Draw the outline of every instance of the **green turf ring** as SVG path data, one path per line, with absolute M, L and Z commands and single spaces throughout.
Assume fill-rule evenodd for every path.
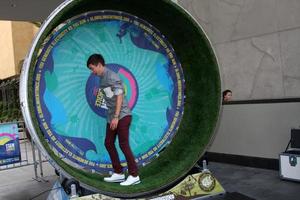
M 74 1 L 66 1 L 51 14 L 42 27 L 38 36 L 24 65 L 29 67 L 28 72 L 25 77 L 28 102 L 28 108 L 25 106 L 30 115 L 31 120 L 25 118 L 26 124 L 31 123 L 34 128 L 34 133 L 33 137 L 42 145 L 41 149 L 45 150 L 50 158 L 52 163 L 61 170 L 62 173 L 69 177 L 73 177 L 89 188 L 104 194 L 120 197 L 138 197 L 152 195 L 169 187 L 184 176 L 189 171 L 204 152 L 214 134 L 214 130 L 218 119 L 220 107 L 220 79 L 218 66 L 216 58 L 210 43 L 200 26 L 195 21 L 189 14 L 176 4 L 168 0 L 153 0 L 149 1 L 131 0 L 76 0 Z M 185 108 L 185 112 L 177 133 L 172 142 L 160 156 L 148 165 L 140 169 L 140 176 L 143 183 L 132 187 L 121 187 L 116 184 L 109 184 L 102 181 L 103 177 L 77 169 L 61 161 L 52 151 L 44 139 L 35 115 L 33 101 L 33 73 L 39 51 L 42 47 L 44 41 L 51 31 L 61 23 L 70 18 L 77 15 L 94 10 L 117 10 L 129 13 L 149 22 L 164 34 L 172 45 L 182 66 L 186 82 L 185 85 L 186 89 Z

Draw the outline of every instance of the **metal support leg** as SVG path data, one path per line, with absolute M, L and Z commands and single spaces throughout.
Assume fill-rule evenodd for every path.
M 37 165 L 38 165 L 36 160 L 35 149 L 35 145 L 33 141 L 31 142 L 32 150 L 33 161 L 34 171 L 35 177 L 33 179 L 39 182 L 41 182 L 41 180 L 39 180 L 37 170 Z
M 72 184 L 71 187 L 71 193 L 70 198 L 72 199 L 73 198 L 77 198 L 78 196 L 77 192 L 76 189 L 77 191 L 76 184 Z
M 40 150 L 38 150 L 39 162 L 40 172 L 40 176 L 43 177 L 43 172 L 42 159 Z
M 38 157 L 39 161 L 36 160 L 35 149 L 35 145 L 33 141 L 32 140 L 33 161 L 34 168 L 35 178 L 32 178 L 35 180 L 39 182 L 48 182 L 48 180 L 46 180 L 43 178 L 43 174 L 42 161 L 41 153 L 38 149 Z M 37 173 L 38 169 L 37 169 L 39 165 L 40 169 L 40 176 L 41 174 L 40 178 L 38 175 L 38 171 Z

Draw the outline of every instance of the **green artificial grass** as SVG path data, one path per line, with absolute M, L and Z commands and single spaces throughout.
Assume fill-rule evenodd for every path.
M 206 37 L 199 26 L 177 5 L 168 0 L 75 0 L 61 11 L 50 23 L 44 31 L 35 48 L 34 53 L 31 59 L 29 79 L 28 78 L 29 107 L 36 131 L 40 140 L 53 160 L 66 172 L 76 179 L 102 193 L 114 196 L 123 197 L 139 197 L 153 194 L 168 187 L 186 175 L 204 152 L 214 132 L 220 109 L 220 80 L 217 62 L 211 47 Z M 103 182 L 103 177 L 99 175 L 86 172 L 75 168 L 61 161 L 52 151 L 45 140 L 41 131 L 35 115 L 33 101 L 33 74 L 38 52 L 46 38 L 57 25 L 74 16 L 90 11 L 103 9 L 110 10 L 118 10 L 129 13 L 147 21 L 158 29 L 167 39 L 171 43 L 182 66 L 185 78 L 185 92 L 186 96 L 183 119 L 177 132 L 170 145 L 161 153 L 159 157 L 144 167 L 140 167 L 140 176 L 142 180 L 141 184 L 130 187 L 121 187 L 117 184 L 112 184 Z

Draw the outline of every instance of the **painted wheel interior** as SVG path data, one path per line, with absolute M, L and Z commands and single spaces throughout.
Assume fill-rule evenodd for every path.
M 73 177 L 92 190 L 117 197 L 136 197 L 150 195 L 166 189 L 183 177 L 193 166 L 204 152 L 212 137 L 218 119 L 220 107 L 220 78 L 216 58 L 209 42 L 199 25 L 181 8 L 176 4 L 167 0 L 142 1 L 136 0 L 79 0 L 65 2 L 52 13 L 43 25 L 24 66 L 27 70 L 25 80 L 27 99 L 28 105 L 23 108 L 23 115 L 31 120 L 25 120 L 33 128 L 30 132 L 55 165 L 59 169 L 69 177 Z M 133 120 L 130 130 L 130 144 L 139 166 L 142 183 L 133 187 L 121 187 L 117 184 L 104 183 L 103 177 L 112 170 L 110 160 L 104 146 L 106 122 L 106 105 L 99 91 L 99 78 L 91 73 L 86 66 L 86 60 L 92 53 L 100 53 L 105 57 L 107 67 L 119 74 L 125 85 L 125 94 L 133 113 Z M 121 161 L 126 169 L 126 163 L 123 154 L 118 148 Z

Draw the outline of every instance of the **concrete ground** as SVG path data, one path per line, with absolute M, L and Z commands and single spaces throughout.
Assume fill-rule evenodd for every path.
M 300 186 L 300 182 L 294 182 L 283 180 L 279 178 L 279 172 L 274 170 L 270 170 L 239 166 L 235 165 L 221 163 L 209 162 L 209 168 L 222 185 L 225 188 L 226 192 L 237 192 L 245 195 L 254 199 L 261 200 L 295 200 L 299 199 Z
M 35 147 L 33 150 L 31 143 L 26 139 L 20 141 L 21 161 L 22 162 L 3 166 L 0 166 L 0 200 L 43 200 L 47 199 L 48 193 L 58 178 L 55 174 L 54 169 L 41 155 L 42 167 L 38 164 L 35 172 L 34 163 L 39 161 L 39 152 Z M 33 160 L 35 155 L 35 161 Z M 42 171 L 43 175 L 40 175 Z
M 294 182 L 282 180 L 279 177 L 279 171 L 254 168 L 240 166 L 213 162 L 209 162 L 208 168 L 218 180 L 227 192 L 234 193 L 232 194 L 239 193 L 245 195 L 253 199 L 262 200 L 299 200 L 300 182 Z M 59 178 L 55 175 L 54 168 L 47 162 L 43 162 L 43 176 L 41 179 L 40 169 L 38 166 L 37 171 L 38 179 L 35 179 L 35 174 L 32 156 L 32 149 L 30 143 L 26 143 L 26 150 L 25 148 L 25 144 L 21 144 L 23 157 L 21 162 L 26 164 L 20 167 L 14 166 L 9 166 L 13 168 L 0 167 L 0 200 L 45 200 L 47 197 L 54 184 Z M 219 197 L 215 199 L 236 199 L 228 196 L 226 197 Z M 25 151 L 27 152 L 27 156 L 24 157 Z M 37 150 L 35 151 L 38 156 Z
M 43 200 L 47 199 L 49 191 L 53 186 L 58 177 L 55 175 L 53 167 L 47 163 L 43 163 L 43 167 L 44 177 L 39 179 L 38 181 L 33 178 L 35 178 L 33 165 L 26 166 L 18 168 L 4 170 L 0 171 L 0 200 L 28 200 L 32 199 L 37 200 Z
M 279 179 L 278 171 L 253 168 L 221 163 L 209 162 L 209 168 L 213 174 L 220 182 L 227 192 L 235 192 L 243 194 L 251 198 L 259 200 L 295 200 L 299 199 L 300 183 L 296 182 L 286 181 Z M 37 200 L 42 200 L 47 199 L 48 193 L 52 189 L 53 185 L 58 178 L 55 174 L 51 165 L 46 162 L 43 165 L 44 178 L 39 182 L 33 179 L 34 175 L 34 170 L 32 165 L 30 166 L 23 167 L 5 170 L 0 171 L 0 175 L 1 179 L 0 184 L 0 200 L 28 200 L 32 199 Z

